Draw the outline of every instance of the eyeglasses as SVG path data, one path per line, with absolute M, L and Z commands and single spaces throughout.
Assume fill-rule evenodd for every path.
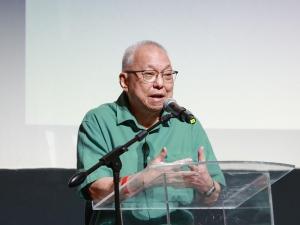
M 135 74 L 139 73 L 141 74 L 144 81 L 148 83 L 152 83 L 156 81 L 159 74 L 161 74 L 164 81 L 167 82 L 172 82 L 176 79 L 178 72 L 178 71 L 171 70 L 167 70 L 160 72 L 159 72 L 155 70 L 142 70 L 140 71 L 125 71 L 123 72 L 130 73 L 135 73 Z

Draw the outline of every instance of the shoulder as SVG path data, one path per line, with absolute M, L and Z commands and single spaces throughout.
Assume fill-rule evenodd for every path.
M 82 122 L 85 123 L 101 123 L 107 121 L 111 122 L 116 119 L 116 107 L 117 107 L 115 102 L 111 103 L 106 103 L 99 106 L 88 111 L 85 115 Z

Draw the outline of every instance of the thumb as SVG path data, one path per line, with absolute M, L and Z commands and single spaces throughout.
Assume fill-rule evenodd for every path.
M 157 163 L 164 162 L 165 159 L 167 155 L 167 148 L 165 147 L 164 146 L 158 156 L 155 157 L 152 161 L 152 163 Z
M 200 146 L 199 150 L 198 148 L 198 160 L 199 162 L 204 161 L 205 161 L 204 147 L 203 146 Z

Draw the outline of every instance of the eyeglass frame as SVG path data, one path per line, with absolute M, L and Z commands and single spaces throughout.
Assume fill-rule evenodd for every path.
M 163 73 L 166 71 L 170 71 L 168 70 L 166 70 L 159 72 L 156 70 L 136 70 L 138 71 L 131 70 L 127 70 L 123 72 L 128 73 L 133 73 L 137 75 L 139 75 L 136 73 L 141 73 L 142 77 L 144 82 L 148 83 L 152 83 L 156 81 L 160 73 L 161 74 L 162 74 L 162 77 L 164 81 L 169 82 L 173 82 L 175 81 L 177 77 L 178 71 L 175 70 L 169 70 L 171 71 L 172 71 L 172 79 L 173 77 L 172 81 L 167 81 L 164 79 L 164 75 Z M 145 79 L 145 77 L 143 73 L 147 71 L 152 71 L 156 72 L 156 75 L 152 77 L 156 77 L 155 78 L 153 81 L 149 81 Z

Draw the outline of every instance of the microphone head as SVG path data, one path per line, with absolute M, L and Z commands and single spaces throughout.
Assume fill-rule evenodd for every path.
M 173 98 L 169 98 L 165 100 L 163 105 L 163 109 L 168 112 L 171 112 L 172 111 L 169 106 L 171 103 L 177 103 L 176 100 L 172 99 Z
M 166 99 L 164 103 L 163 108 L 165 111 L 170 113 L 174 116 L 176 117 L 183 122 L 186 122 L 190 124 L 194 124 L 196 123 L 196 119 L 195 118 L 192 114 L 192 113 L 187 110 L 186 109 L 186 108 L 179 106 L 175 100 L 171 98 L 167 99 Z

